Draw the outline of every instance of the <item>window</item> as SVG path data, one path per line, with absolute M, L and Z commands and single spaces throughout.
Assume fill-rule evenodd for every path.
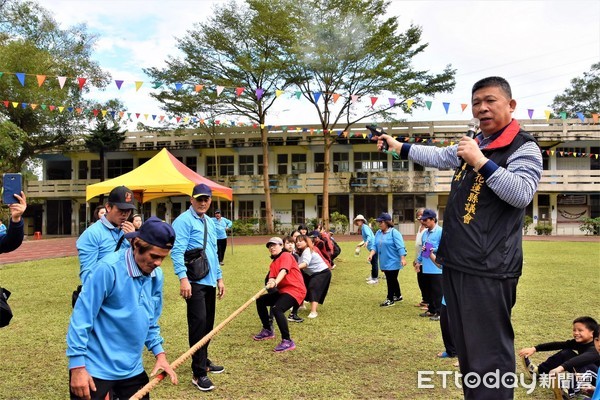
M 72 179 L 71 174 L 72 166 L 71 161 L 48 161 L 46 171 L 46 179 L 51 180 L 63 180 Z
M 303 200 L 292 200 L 292 224 L 296 225 L 297 224 L 304 224 L 305 222 L 305 201 Z
M 550 200 L 550 196 L 547 194 L 539 194 L 538 197 L 538 217 L 539 221 L 550 221 L 551 219 Z
M 349 153 L 347 152 L 342 153 L 334 152 L 333 155 L 333 172 L 348 172 L 350 171 L 349 166 Z
M 243 220 L 245 219 L 249 219 L 254 217 L 254 210 L 253 201 L 249 200 L 251 201 L 239 201 L 238 204 L 238 217 Z
M 195 156 L 191 157 L 186 157 L 185 160 L 185 165 L 193 171 L 196 172 L 197 170 L 197 157 Z
M 114 160 L 107 160 L 107 178 L 112 178 L 116 177 L 133 170 L 133 159 L 116 159 Z
M 263 155 L 261 154 L 259 155 L 257 155 L 257 161 L 258 171 L 257 171 L 259 175 L 263 175 L 264 171 Z
M 306 173 L 306 165 L 307 167 L 306 158 L 306 154 L 292 154 L 292 174 L 299 174 Z
M 100 179 L 101 177 L 101 170 L 100 161 L 98 160 L 92 160 L 91 163 L 90 179 Z
M 320 173 L 324 172 L 324 153 L 314 153 L 314 172 L 316 173 Z
M 282 174 L 284 175 L 288 174 L 288 168 L 287 164 L 288 162 L 288 155 L 286 154 L 278 154 L 277 157 L 278 170 L 278 174 Z
M 378 152 L 360 152 L 354 154 L 354 168 L 355 172 L 376 172 L 387 171 L 387 154 Z
M 234 175 L 234 156 L 218 156 L 218 176 L 230 176 Z M 207 167 L 206 165 L 207 176 L 217 176 L 217 165 L 215 162 L 215 157 L 210 155 L 207 159 Z
M 407 160 L 403 160 L 393 159 L 392 164 L 392 171 L 409 171 L 409 161 Z
M 239 175 L 253 175 L 254 173 L 254 156 L 252 155 L 240 155 L 239 158 Z
M 399 223 L 406 222 L 414 222 L 416 215 L 416 210 L 421 207 L 425 207 L 425 195 L 393 195 L 393 212 L 396 217 L 397 215 Z
M 78 178 L 81 179 L 87 179 L 87 170 L 88 172 L 87 161 L 85 160 L 80 160 L 78 164 Z
M 138 166 L 140 166 L 146 162 L 150 160 L 150 158 L 139 158 L 138 161 Z

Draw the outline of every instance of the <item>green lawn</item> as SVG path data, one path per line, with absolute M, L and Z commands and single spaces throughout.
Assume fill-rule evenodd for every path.
M 194 399 L 202 397 L 236 399 L 322 399 L 326 398 L 461 399 L 461 391 L 455 388 L 441 389 L 441 379 L 434 378 L 435 389 L 417 389 L 417 370 L 453 370 L 452 361 L 436 359 L 435 354 L 442 349 L 439 324 L 418 316 L 419 309 L 413 306 L 419 299 L 414 271 L 410 267 L 401 272 L 400 280 L 405 302 L 383 310 L 378 305 L 385 297 L 385 280 L 374 286 L 364 284 L 369 271 L 364 250 L 359 259 L 353 256 L 354 242 L 341 242 L 342 251 L 327 300 L 319 309 L 319 318 L 299 324 L 290 324 L 292 338 L 297 342 L 297 350 L 281 354 L 272 353 L 277 341 L 254 342 L 250 337 L 261 329 L 254 303 L 213 339 L 209 352 L 213 361 L 226 367 L 225 373 L 211 376 L 217 388 L 213 392 L 201 394 L 189 383 L 191 372 L 188 361 L 178 369 L 180 384 L 176 387 L 164 380 L 152 393 L 154 399 Z M 10 326 L 0 330 L 0 399 L 68 399 L 68 374 L 65 353 L 65 337 L 71 310 L 71 293 L 78 282 L 77 258 L 64 258 L 0 266 L 0 283 L 14 292 L 10 300 L 15 316 Z M 541 342 L 570 338 L 572 318 L 586 314 L 600 319 L 600 308 L 598 304 L 600 244 L 573 242 L 529 242 L 525 242 L 525 264 L 513 317 L 517 349 Z M 226 318 L 260 289 L 270 260 L 264 245 L 235 246 L 233 255 L 228 250 L 224 272 L 227 294 L 217 305 L 217 323 Z M 179 296 L 178 284 L 169 258 L 163 266 L 165 273 L 165 303 L 161 325 L 170 362 L 188 349 L 185 304 Z M 530 396 L 521 388 L 515 393 L 518 399 L 552 399 L 551 390 L 538 388 Z M 153 364 L 153 358 L 147 353 L 147 371 Z M 412 254 L 413 242 L 406 242 Z M 533 359 L 540 361 L 542 355 L 536 354 Z

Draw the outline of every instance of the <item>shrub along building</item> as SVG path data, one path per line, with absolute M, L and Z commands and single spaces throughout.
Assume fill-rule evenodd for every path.
M 384 211 L 389 212 L 402 233 L 415 234 L 415 209 L 424 206 L 436 210 L 442 226 L 453 171 L 439 171 L 423 167 L 378 151 L 362 124 L 347 132 L 336 129 L 329 132 L 337 141 L 330 149 L 329 213 L 338 212 L 352 220 L 358 214 L 373 218 Z M 265 202 L 263 185 L 263 158 L 259 129 L 251 126 L 217 128 L 216 133 L 209 135 L 201 129 L 158 133 L 129 132 L 120 149 L 106 154 L 105 176 L 109 179 L 131 171 L 165 148 L 192 170 L 218 183 L 233 188 L 234 202 L 213 201 L 214 208 L 220 208 L 227 219 L 257 221 L 265 217 Z M 591 120 L 520 120 L 522 127 L 536 137 L 542 149 L 544 172 L 535 198 L 526 210 L 532 221 L 527 234 L 536 234 L 535 227 L 551 227 L 551 234 L 570 235 L 584 234 L 580 229 L 582 218 L 600 217 L 600 195 L 598 191 L 600 180 L 600 124 Z M 323 132 L 315 125 L 288 127 L 271 127 L 269 131 L 268 174 L 276 228 L 282 232 L 320 217 L 322 209 L 324 157 Z M 43 180 L 26 182 L 27 196 L 39 203 L 26 224 L 27 235 L 39 230 L 44 235 L 79 235 L 84 229 L 99 198 L 95 198 L 86 206 L 85 187 L 100 180 L 100 163 L 97 154 L 90 153 L 83 145 L 75 145 L 65 151 L 43 154 Z M 400 140 L 436 146 L 445 146 L 455 142 L 464 134 L 468 121 L 427 121 L 386 124 L 379 125 Z M 146 218 L 153 214 L 170 222 L 189 207 L 189 195 L 154 200 L 139 206 Z

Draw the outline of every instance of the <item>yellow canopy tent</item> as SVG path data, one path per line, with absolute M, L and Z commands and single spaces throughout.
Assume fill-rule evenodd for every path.
M 108 194 L 114 187 L 124 185 L 133 191 L 137 200 L 142 203 L 158 198 L 185 195 L 191 195 L 193 188 L 196 184 L 203 183 L 211 187 L 214 197 L 219 197 L 232 201 L 233 189 L 220 185 L 196 173 L 174 157 L 168 150 L 162 149 L 158 154 L 134 170 L 112 179 L 87 186 L 86 191 L 86 202 L 102 194 Z

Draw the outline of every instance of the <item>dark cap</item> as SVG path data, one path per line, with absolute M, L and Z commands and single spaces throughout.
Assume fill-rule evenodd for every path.
M 266 247 L 268 248 L 270 244 L 277 244 L 283 246 L 283 241 L 281 238 L 277 237 L 271 237 L 267 243 L 266 242 Z
M 309 235 L 309 237 L 314 238 L 315 238 L 319 237 L 320 233 L 318 230 L 316 230 L 312 231 Z
M 217 211 L 216 209 L 214 213 L 217 214 L 221 214 L 221 210 L 217 209 Z
M 151 217 L 143 223 L 138 231 L 132 232 L 125 234 L 125 237 L 129 239 L 137 237 L 154 246 L 165 249 L 170 249 L 173 247 L 175 240 L 175 232 L 170 224 L 163 221 L 156 216 Z
M 212 191 L 210 187 L 208 185 L 204 184 L 197 184 L 193 189 L 192 197 L 197 198 L 203 196 L 213 197 L 212 196 Z
M 118 186 L 113 189 L 109 194 L 107 202 L 110 204 L 115 206 L 121 210 L 131 210 L 136 208 L 134 204 L 134 196 L 131 190 L 124 186 Z
M 384 221 L 389 222 L 387 221 L 392 221 L 392 218 L 390 214 L 384 212 L 379 215 L 380 216 L 376 218 L 376 222 L 380 222 Z
M 436 219 L 437 218 L 437 214 L 433 210 L 429 209 L 425 209 L 423 212 L 422 217 L 421 215 L 420 220 L 432 219 Z

